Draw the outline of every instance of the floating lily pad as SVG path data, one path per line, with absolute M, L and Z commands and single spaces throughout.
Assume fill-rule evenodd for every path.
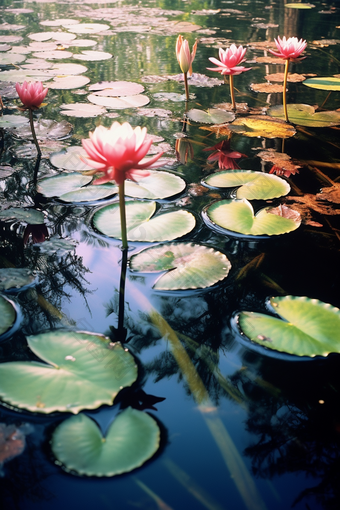
M 26 117 L 22 115 L 4 115 L 0 117 L 0 128 L 15 128 L 20 127 L 26 124 L 29 125 L 29 119 Z
M 245 199 L 240 200 L 222 200 L 214 203 L 206 209 L 204 218 L 209 226 L 214 229 L 222 232 L 221 227 L 224 229 L 226 234 L 232 232 L 246 236 L 266 236 L 279 235 L 293 231 L 297 229 L 302 221 L 299 215 L 294 219 L 291 219 L 288 214 L 290 210 L 288 207 L 284 215 L 277 215 L 275 208 L 268 207 L 261 210 L 255 215 L 251 203 Z
M 57 168 L 61 168 L 69 171 L 76 172 L 80 172 L 88 170 L 93 170 L 93 168 L 89 166 L 81 160 L 81 156 L 87 156 L 86 151 L 80 146 L 72 146 L 59 152 L 53 153 L 50 157 L 50 162 Z M 75 187 L 83 186 L 85 184 L 79 184 Z M 91 182 L 91 179 L 88 181 L 86 182 Z
M 328 127 L 335 126 L 340 124 L 340 111 L 329 111 L 315 112 L 315 108 L 313 106 L 302 104 L 287 104 L 287 110 L 289 121 L 295 124 L 308 127 Z M 284 118 L 284 111 L 281 105 L 270 107 L 268 113 L 270 116 L 282 119 Z
M 132 256 L 130 260 L 130 269 L 135 271 L 152 273 L 166 271 L 168 271 L 155 282 L 153 288 L 157 290 L 178 290 L 204 288 L 209 287 L 226 278 L 231 268 L 231 264 L 225 255 L 213 249 L 202 245 L 190 243 L 171 243 L 152 247 L 144 250 L 137 254 Z
M 87 85 L 91 80 L 85 76 L 78 75 L 76 76 L 67 76 L 55 77 L 52 82 L 48 84 L 49 89 L 68 90 L 79 88 Z
M 14 65 L 18 64 L 22 62 L 26 59 L 25 55 L 23 55 L 16 53 L 9 53 L 1 55 L 1 65 Z
M 38 32 L 40 33 L 36 33 L 28 35 L 28 36 L 31 40 L 39 42 L 43 42 L 52 39 L 61 42 L 65 43 L 70 41 L 76 38 L 76 35 L 70 33 L 62 32 Z
M 72 125 L 66 121 L 62 121 L 58 122 L 50 119 L 41 118 L 40 120 L 34 123 L 36 135 L 38 139 L 49 139 L 56 140 L 66 138 L 70 133 L 72 129 Z M 20 137 L 28 139 L 33 139 L 30 127 L 25 125 L 19 130 L 15 134 Z
M 87 71 L 87 67 L 81 64 L 71 63 L 56 63 L 54 64 L 49 64 L 49 68 L 51 73 L 54 75 L 78 75 L 86 72 Z
M 103 477 L 104 476 L 112 476 L 132 471 L 143 464 L 152 457 L 159 447 L 160 431 L 156 421 L 146 413 L 133 409 L 129 407 L 117 415 L 104 438 L 100 430 L 93 420 L 82 414 L 75 416 L 63 421 L 55 430 L 52 437 L 52 450 L 57 459 L 68 469 L 82 475 Z
M 292 136 L 296 133 L 295 128 L 284 121 L 280 119 L 275 119 L 259 115 L 255 115 L 250 117 L 245 117 L 237 119 L 231 124 L 228 127 L 231 131 L 236 132 L 248 137 L 280 138 L 288 138 Z M 277 122 L 273 122 L 274 119 Z
M 60 19 L 40 21 L 42 22 L 39 23 L 44 26 L 62 26 L 75 25 L 79 23 L 79 21 L 75 19 L 67 19 L 61 18 L 63 19 L 58 18 Z
M 107 184 L 105 185 L 94 185 L 88 186 L 65 193 L 59 196 L 60 199 L 66 202 L 92 202 L 100 200 L 108 197 L 118 193 L 118 187 L 111 184 Z
M 166 101 L 181 102 L 186 100 L 186 96 L 187 95 L 183 94 L 168 92 L 158 92 L 160 93 L 155 93 L 153 96 L 154 98 L 163 102 Z M 191 99 L 195 98 L 194 94 L 190 94 L 190 99 Z
M 62 50 L 56 50 L 54 51 L 41 51 L 33 53 L 33 57 L 49 60 L 53 60 L 68 59 L 72 57 L 73 53 L 68 51 Z
M 13 325 L 15 321 L 16 317 L 16 313 L 14 308 L 10 301 L 9 301 L 0 295 L 0 335 L 2 335 L 8 331 Z
M 305 85 L 312 88 L 323 90 L 327 90 L 340 91 L 340 78 L 332 77 L 317 77 L 315 78 L 310 78 L 304 81 L 304 85 Z
M 34 209 L 30 208 L 22 208 L 12 207 L 14 208 L 7 209 L 0 212 L 0 221 L 2 220 L 6 221 L 11 220 L 23 221 L 29 224 L 36 225 L 44 223 L 45 218 L 43 213 Z
M 98 51 L 90 50 L 85 50 L 80 54 L 75 54 L 73 57 L 78 60 L 89 61 L 98 61 L 111 59 L 113 55 L 107 52 Z
M 305 297 L 287 296 L 270 298 L 270 303 L 274 310 L 281 318 L 253 312 L 240 312 L 238 319 L 241 330 L 250 340 L 270 350 L 274 350 L 298 356 L 325 356 L 333 352 L 340 353 L 340 310 L 323 302 Z
M 107 82 L 101 82 L 91 85 L 89 88 L 90 91 L 97 91 L 95 95 L 104 96 L 110 96 L 117 97 L 134 95 L 143 93 L 145 89 L 142 85 L 134 82 L 122 81 L 113 81 Z
M 125 186 L 125 195 L 137 198 L 160 199 L 171 197 L 183 191 L 186 185 L 185 181 L 180 177 L 168 172 L 149 170 L 149 176 L 141 178 L 138 178 L 138 183 L 131 181 L 126 181 Z
M 85 118 L 96 117 L 105 114 L 107 111 L 105 107 L 92 104 L 84 103 L 74 103 L 70 104 L 63 104 L 60 106 L 61 110 L 60 113 L 63 115 L 76 117 Z
M 0 72 L 0 81 L 12 82 L 14 83 L 18 82 L 22 83 L 24 81 L 46 81 L 52 79 L 52 76 L 48 73 L 43 71 L 31 69 L 10 69 L 12 70 L 4 71 Z
M 308 3 L 288 3 L 284 5 L 286 8 L 301 9 L 310 9 L 315 7 L 315 5 Z
M 10 166 L 6 165 L 4 166 L 0 166 L 0 179 L 4 179 L 8 177 L 13 174 L 16 170 L 16 169 Z
M 0 268 L 0 291 L 6 291 L 15 289 L 17 290 L 21 288 L 32 284 L 36 280 L 36 276 L 31 269 L 27 268 Z
M 112 344 L 108 338 L 100 335 L 70 331 L 53 331 L 46 333 L 28 337 L 28 345 L 33 352 L 45 362 L 27 361 L 9 362 L 0 364 L 0 377 L 1 381 L 0 396 L 6 402 L 16 407 L 26 409 L 32 412 L 49 413 L 57 411 L 77 414 L 83 409 L 95 409 L 104 404 L 112 405 L 117 393 L 124 387 L 129 386 L 137 379 L 137 368 L 134 360 L 130 353 L 124 350 L 119 343 Z
M 76 39 L 69 43 L 68 42 L 68 46 L 71 47 L 81 47 L 79 48 L 93 47 L 97 45 L 97 41 L 90 39 Z
M 107 97 L 99 96 L 94 94 L 90 94 L 87 99 L 92 103 L 110 108 L 115 109 L 136 108 L 144 106 L 150 102 L 150 99 L 146 96 L 141 94 L 129 96 L 121 97 Z
M 92 181 L 92 176 L 86 176 L 79 173 L 73 172 L 75 173 L 65 174 L 59 175 L 42 179 L 39 181 L 37 189 L 43 195 L 47 197 L 59 197 L 64 194 L 78 189 L 84 186 Z
M 78 24 L 72 25 L 66 24 L 65 28 L 70 31 L 77 34 L 96 34 L 106 30 L 111 29 L 109 25 L 94 23 L 80 23 Z
M 236 118 L 234 113 L 218 109 L 209 109 L 205 111 L 197 109 L 192 109 L 187 112 L 188 118 L 193 121 L 201 123 L 212 124 L 220 124 L 224 123 L 231 122 Z
M 283 179 L 275 175 L 258 172 L 238 170 L 232 171 L 228 170 L 214 173 L 203 180 L 203 184 L 206 185 L 219 188 L 227 188 L 240 186 L 236 193 L 236 198 L 240 199 L 245 198 L 249 200 L 265 200 L 273 198 L 277 198 L 288 194 L 290 190 L 290 185 Z
M 154 242 L 169 241 L 183 236 L 192 230 L 195 225 L 195 217 L 187 211 L 181 210 L 159 214 L 152 218 L 156 210 L 156 202 L 130 201 L 126 203 L 127 235 L 128 241 Z M 100 232 L 110 237 L 121 239 L 121 230 L 119 204 L 114 203 L 97 210 L 93 217 L 93 224 Z

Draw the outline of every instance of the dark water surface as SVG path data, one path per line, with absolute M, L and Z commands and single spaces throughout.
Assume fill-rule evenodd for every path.
M 10 43 L 13 47 L 30 45 L 29 35 L 45 31 L 67 31 L 65 27 L 39 24 L 45 21 L 66 18 L 109 25 L 107 32 L 77 34 L 77 39 L 92 39 L 97 46 L 65 49 L 77 55 L 84 49 L 112 53 L 109 60 L 46 59 L 49 64 L 69 62 L 86 65 L 90 84 L 77 90 L 49 90 L 46 106 L 37 113 L 45 119 L 71 122 L 72 134 L 58 145 L 44 148 L 38 178 L 59 173 L 49 161 L 49 154 L 79 143 L 98 125 L 110 126 L 114 120 L 148 127 L 148 133 L 163 137 L 170 171 L 186 179 L 187 188 L 180 196 L 160 201 L 166 211 L 183 208 L 194 213 L 198 226 L 182 240 L 202 243 L 225 253 L 233 266 L 227 280 L 207 290 L 154 292 L 155 275 L 137 275 L 128 270 L 125 293 L 125 324 L 128 341 L 125 345 L 136 358 L 140 375 L 132 391 L 120 399 L 133 404 L 133 394 L 161 427 L 161 446 L 155 457 L 131 473 L 109 478 L 83 477 L 66 472 L 55 462 L 50 445 L 51 433 L 65 415 L 41 416 L 0 406 L 0 423 L 31 426 L 23 454 L 3 464 L 0 497 L 6 510 L 133 509 L 285 510 L 293 507 L 299 510 L 339 509 L 340 505 L 339 481 L 340 465 L 340 359 L 336 353 L 325 359 L 298 361 L 257 353 L 240 341 L 232 326 L 233 315 L 240 310 L 263 311 L 268 296 L 285 295 L 306 296 L 340 307 L 339 217 L 313 210 L 296 232 L 254 242 L 221 235 L 209 229 L 201 218 L 201 210 L 216 198 L 216 191 L 201 187 L 201 179 L 218 167 L 207 168 L 207 153 L 202 150 L 219 142 L 214 133 L 194 123 L 186 129 L 190 145 L 187 164 L 174 150 L 181 129 L 185 102 L 160 98 L 157 93 L 184 94 L 184 84 L 172 80 L 154 83 L 144 77 L 179 74 L 174 45 L 179 32 L 190 40 L 200 39 L 193 71 L 219 79 L 219 74 L 206 71 L 209 56 L 218 56 L 218 38 L 222 38 L 222 48 L 231 43 L 249 45 L 246 66 L 253 70 L 235 77 L 236 100 L 257 108 L 282 103 L 282 93 L 253 93 L 250 84 L 265 82 L 264 75 L 283 71 L 283 66 L 255 61 L 264 52 L 255 43 L 269 41 L 278 35 L 303 37 L 308 42 L 305 61 L 291 66 L 291 72 L 329 76 L 339 73 L 340 3 L 313 1 L 315 7 L 309 10 L 286 9 L 283 1 L 221 1 L 79 2 L 16 2 L 0 1 L 0 37 L 17 35 L 23 39 Z M 38 207 L 45 212 L 49 238 L 76 241 L 75 248 L 46 253 L 23 242 L 26 222 L 0 222 L 0 267 L 28 267 L 40 272 L 38 288 L 29 288 L 11 297 L 20 308 L 21 322 L 17 330 L 0 344 L 0 361 L 32 360 L 25 337 L 47 330 L 66 328 L 112 335 L 117 323 L 121 252 L 120 241 L 100 234 L 90 224 L 95 204 L 72 204 L 38 196 Z M 292 138 L 285 140 L 284 151 L 301 165 L 300 173 L 290 177 L 291 196 L 314 195 L 323 187 L 339 181 L 339 130 L 303 128 Z M 145 107 L 169 110 L 169 116 L 148 115 L 137 109 L 107 109 L 107 113 L 93 118 L 64 117 L 60 112 L 60 104 L 86 102 L 87 86 L 105 80 L 126 80 L 142 83 L 151 102 Z M 34 206 L 33 168 L 32 147 L 23 158 L 19 151 L 27 142 L 4 131 L 0 164 L 17 169 L 10 177 L 0 178 L 1 208 Z M 263 149 L 282 149 L 282 140 L 232 135 L 231 148 L 247 156 L 237 161 L 243 169 L 270 171 L 271 164 L 262 162 L 256 154 Z M 288 102 L 322 105 L 331 110 L 340 109 L 340 93 L 315 90 L 298 83 L 289 83 Z M 188 107 L 204 109 L 230 100 L 228 86 L 189 87 L 194 96 Z M 152 306 L 165 319 L 177 335 L 190 360 L 180 367 L 170 338 L 162 335 L 149 316 Z M 105 406 L 93 414 L 105 430 L 116 411 Z M 18 99 L 2 93 L 6 113 L 17 113 Z M 174 29 L 176 21 L 199 24 L 193 33 Z M 242 279 L 239 271 L 258 257 L 262 262 Z M 130 243 L 130 255 L 146 246 L 142 243 Z M 200 399 L 200 384 L 204 385 L 210 401 Z M 145 397 L 143 393 L 165 399 L 157 403 Z M 168 19 L 168 25 L 155 26 L 155 19 Z M 195 368 L 195 382 L 189 377 Z M 4 64 L 2 71 L 14 68 Z M 27 60 L 37 58 L 26 53 Z

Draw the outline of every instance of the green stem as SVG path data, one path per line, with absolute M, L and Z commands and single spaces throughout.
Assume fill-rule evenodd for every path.
M 231 94 L 232 109 L 235 111 L 236 109 L 235 97 L 234 92 L 233 75 L 229 75 L 230 95 Z
M 189 101 L 189 90 L 188 86 L 187 73 L 183 73 L 184 77 L 185 91 L 186 97 L 186 101 Z
M 39 157 L 41 157 L 41 152 L 35 132 L 33 117 L 33 112 L 30 108 L 29 111 L 29 117 L 30 125 L 34 143 L 36 147 L 37 151 Z
M 119 297 L 118 320 L 118 328 L 117 332 L 119 341 L 123 343 L 126 339 L 126 331 L 124 327 L 124 316 L 125 294 L 125 290 L 126 274 L 127 266 L 128 250 L 123 248 L 122 252 L 121 271 L 119 291 Z
M 122 248 L 124 250 L 128 248 L 127 236 L 126 221 L 125 200 L 125 192 L 124 188 L 125 182 L 124 180 L 119 186 L 119 202 L 120 212 L 121 226 Z
M 289 62 L 289 58 L 286 59 L 286 60 L 284 76 L 283 91 L 283 104 L 285 119 L 286 122 L 288 122 L 287 104 L 286 99 L 286 94 L 287 82 L 288 74 Z

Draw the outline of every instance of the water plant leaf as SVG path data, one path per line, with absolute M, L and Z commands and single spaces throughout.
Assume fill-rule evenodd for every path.
M 226 278 L 232 265 L 224 254 L 209 247 L 202 245 L 191 243 L 171 243 L 148 248 L 131 257 L 130 262 L 130 269 L 135 271 L 152 273 L 157 272 L 168 271 L 159 278 L 153 286 L 154 290 L 178 290 L 204 288 L 209 287 Z
M 270 297 L 270 303 L 274 310 L 281 318 L 274 317 L 264 314 L 249 312 L 240 312 L 239 317 L 239 325 L 242 331 L 250 340 L 268 348 L 298 356 L 326 356 L 332 352 L 340 353 L 340 310 L 331 305 L 318 300 L 299 296 Z
M 73 55 L 74 59 L 86 61 L 98 61 L 112 59 L 113 55 L 107 52 L 98 51 L 92 50 L 84 50 L 81 54 L 77 54 Z
M 84 103 L 73 103 L 71 104 L 63 104 L 60 106 L 61 110 L 60 113 L 63 115 L 84 118 L 96 117 L 105 114 L 107 111 L 105 107 L 92 104 Z
M 236 193 L 236 198 L 240 199 L 245 198 L 249 200 L 257 200 L 261 199 L 265 200 L 273 198 L 277 198 L 288 194 L 290 190 L 290 185 L 283 179 L 274 175 L 250 171 L 236 170 L 234 171 L 223 171 L 214 173 L 203 180 L 203 184 L 214 187 L 221 188 L 235 187 L 240 186 Z
M 72 25 L 66 24 L 65 27 L 68 30 L 75 33 L 76 34 L 96 34 L 107 30 L 111 27 L 108 25 L 96 23 L 77 23 L 79 24 Z
M 304 81 L 304 85 L 305 85 L 312 88 L 323 90 L 327 90 L 340 91 L 340 78 L 332 77 L 316 77 L 314 78 L 310 78 Z
M 44 26 L 60 26 L 75 25 L 81 22 L 75 19 L 63 18 L 59 18 L 54 20 L 49 20 L 41 21 L 40 24 Z
M 288 138 L 293 136 L 296 132 L 293 126 L 280 119 L 275 119 L 259 115 L 253 115 L 253 116 L 236 119 L 233 123 L 228 126 L 230 130 L 245 135 L 243 136 L 252 137 L 277 138 Z M 273 122 L 274 119 L 277 122 Z
M 36 135 L 38 139 L 50 139 L 55 140 L 62 139 L 68 136 L 72 130 L 72 125 L 68 122 L 64 120 L 59 122 L 49 119 L 40 118 L 40 120 L 34 123 Z M 24 125 L 22 128 L 14 133 L 20 138 L 33 139 L 31 131 L 29 124 L 28 126 Z
M 28 36 L 31 40 L 39 42 L 43 42 L 52 39 L 63 43 L 68 42 L 76 38 L 76 35 L 71 33 L 61 32 L 38 32 L 40 33 L 29 34 Z
M 6 71 L 0 71 L 0 81 L 7 81 L 15 83 L 18 82 L 22 83 L 24 81 L 46 81 L 52 79 L 52 76 L 47 72 L 41 70 L 29 69 L 13 69 Z
M 62 50 L 58 50 L 52 51 L 54 50 L 51 50 L 47 51 L 41 51 L 33 53 L 32 56 L 36 58 L 44 59 L 49 60 L 53 60 L 68 59 L 73 57 L 73 53 L 68 51 Z
M 48 84 L 49 89 L 65 90 L 69 90 L 79 88 L 87 85 L 90 81 L 89 77 L 79 75 L 73 76 L 67 76 L 55 77 L 52 82 Z
M 92 176 L 86 176 L 76 172 L 58 175 L 57 176 L 49 177 L 41 179 L 38 183 L 37 190 L 43 195 L 47 197 L 58 197 L 64 194 L 75 190 L 84 186 L 92 181 Z
M 315 108 L 311 105 L 299 104 L 287 104 L 287 110 L 289 121 L 295 124 L 308 127 L 328 127 L 335 126 L 340 124 L 340 111 L 329 111 L 315 112 Z M 279 105 L 268 108 L 268 115 L 276 118 L 283 119 L 284 115 L 283 106 Z
M 18 64 L 22 62 L 26 59 L 25 55 L 24 55 L 17 53 L 9 53 L 1 55 L 1 65 L 14 65 Z
M 290 232 L 298 228 L 301 222 L 300 216 L 296 219 L 290 219 L 288 214 L 278 215 L 274 208 L 269 207 L 262 209 L 255 215 L 251 203 L 244 198 L 239 200 L 225 200 L 217 201 L 207 208 L 206 212 L 208 219 L 214 224 L 208 226 L 217 227 L 221 227 L 226 230 L 240 234 L 254 236 L 267 236 L 278 235 Z
M 92 84 L 89 88 L 90 91 L 96 91 L 96 95 L 103 96 L 109 96 L 114 97 L 127 96 L 139 94 L 143 93 L 145 89 L 141 84 L 133 82 L 123 81 L 109 81 L 104 82 L 100 82 L 95 84 Z
M 212 124 L 221 124 L 231 122 L 236 118 L 234 113 L 214 108 L 206 111 L 201 110 L 197 109 L 192 109 L 187 112 L 187 115 L 190 120 L 201 123 Z
M 82 475 L 103 477 L 104 476 L 112 476 L 132 471 L 143 464 L 155 454 L 159 447 L 160 435 L 160 430 L 155 420 L 148 414 L 129 407 L 118 414 L 111 425 L 104 438 L 99 428 L 92 419 L 83 414 L 64 420 L 55 430 L 52 437 L 52 450 L 58 461 L 62 463 L 66 469 L 74 471 Z
M 156 202 L 130 201 L 126 203 L 127 235 L 128 241 L 154 242 L 169 241 L 183 236 L 192 230 L 195 225 L 195 217 L 189 212 L 184 210 L 180 210 L 159 214 L 152 218 L 156 210 Z M 93 217 L 93 224 L 100 232 L 110 237 L 121 239 L 121 231 L 119 207 L 119 203 L 114 203 L 103 207 L 96 211 Z
M 21 115 L 14 115 L 10 114 L 8 115 L 4 115 L 0 117 L 0 128 L 13 128 L 20 127 L 26 124 L 28 125 L 30 120 L 26 117 Z
M 287 8 L 300 9 L 310 9 L 315 7 L 315 5 L 308 3 L 299 3 L 296 2 L 292 3 L 288 3 L 283 6 Z
M 104 185 L 94 185 L 88 186 L 71 191 L 60 195 L 59 198 L 66 202 L 91 202 L 103 199 L 118 193 L 118 187 L 111 184 Z
M 16 317 L 16 313 L 14 308 L 10 301 L 9 301 L 0 295 L 0 335 L 2 335 L 8 331 L 13 325 L 15 321 Z
M 129 96 L 121 97 L 107 97 L 99 96 L 94 94 L 90 94 L 87 98 L 90 102 L 95 104 L 115 109 L 135 108 L 139 107 L 144 106 L 150 102 L 150 99 L 146 96 L 141 94 Z
M 0 397 L 11 405 L 28 410 L 32 412 L 49 413 L 57 411 L 77 414 L 83 409 L 95 409 L 104 403 L 111 406 L 116 396 L 122 387 L 130 386 L 137 379 L 137 368 L 134 360 L 130 353 L 124 350 L 119 343 L 112 344 L 109 339 L 104 336 L 82 332 L 66 331 L 59 330 L 28 337 L 28 345 L 35 355 L 42 359 L 45 363 L 33 361 L 27 361 L 9 362 L 0 364 L 0 376 L 1 380 Z
M 51 154 L 50 159 L 51 164 L 57 168 L 61 168 L 70 171 L 75 172 L 79 172 L 93 169 L 89 166 L 81 160 L 81 156 L 86 156 L 87 154 L 85 150 L 80 146 L 71 146 L 58 152 Z
M 23 221 L 29 224 L 36 225 L 43 224 L 45 219 L 44 214 L 40 211 L 30 208 L 20 208 L 15 207 L 0 211 L 0 221 L 2 220 L 6 221 L 10 220 L 14 220 Z
M 17 290 L 21 288 L 31 284 L 36 280 L 36 276 L 31 269 L 27 268 L 0 268 L 0 290 L 5 291 L 15 289 Z
M 186 185 L 185 181 L 180 177 L 169 172 L 155 171 L 149 170 L 149 176 L 138 179 L 138 183 L 131 181 L 126 181 L 125 186 L 125 194 L 135 198 L 164 199 L 173 196 L 183 191 Z

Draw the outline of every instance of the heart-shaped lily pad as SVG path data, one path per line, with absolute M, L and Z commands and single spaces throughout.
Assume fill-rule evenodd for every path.
M 130 181 L 126 181 L 125 186 L 125 194 L 132 197 L 137 198 L 158 199 L 162 199 L 173 196 L 183 191 L 186 185 L 185 181 L 180 177 L 170 173 L 171 172 L 157 171 L 150 170 L 148 176 L 146 177 L 139 178 L 137 183 Z
M 43 213 L 34 209 L 30 208 L 20 208 L 12 207 L 14 208 L 7 209 L 0 212 L 0 220 L 8 221 L 13 220 L 23 221 L 27 223 L 32 225 L 36 225 L 43 224 L 45 218 Z
M 96 117 L 105 114 L 107 111 L 105 107 L 87 103 L 75 103 L 71 104 L 63 104 L 59 107 L 61 108 L 60 114 L 64 115 L 76 117 L 85 117 L 83 118 Z
M 236 193 L 237 199 L 245 198 L 249 200 L 256 200 L 260 199 L 265 200 L 286 195 L 290 192 L 290 185 L 283 179 L 275 175 L 258 172 L 237 170 L 235 171 L 225 171 L 217 172 L 204 179 L 203 184 L 214 187 L 221 188 L 235 187 L 240 186 Z
M 151 101 L 147 96 L 140 94 L 121 97 L 111 97 L 99 96 L 94 94 L 90 94 L 87 98 L 91 103 L 98 105 L 103 106 L 114 109 L 137 108 L 147 105 Z
M 100 185 L 92 185 L 77 189 L 63 194 L 59 196 L 60 200 L 67 202 L 79 203 L 82 202 L 94 202 L 114 195 L 118 193 L 118 187 L 110 183 L 106 184 Z
M 130 201 L 126 203 L 127 237 L 129 241 L 154 242 L 169 241 L 183 236 L 192 230 L 195 226 L 195 217 L 189 212 L 184 210 L 180 210 L 159 214 L 152 218 L 156 210 L 156 202 Z M 93 224 L 97 230 L 110 237 L 121 239 L 121 230 L 119 204 L 115 203 L 101 208 L 96 211 L 93 217 Z
M 72 76 L 58 76 L 53 79 L 53 82 L 49 83 L 48 86 L 50 89 L 65 90 L 69 90 L 79 88 L 86 85 L 91 81 L 88 77 L 80 75 Z
M 40 180 L 38 184 L 38 191 L 43 195 L 47 197 L 59 197 L 64 194 L 73 191 L 82 187 L 92 181 L 92 176 L 86 176 L 79 173 L 74 172 L 69 174 L 64 174 L 46 178 Z
M 26 286 L 32 284 L 36 280 L 36 276 L 31 269 L 27 268 L 0 268 L 0 291 L 14 290 L 12 289 L 18 290 Z
M 225 111 L 220 109 L 215 108 L 213 109 L 209 109 L 205 111 L 197 109 L 192 109 L 187 112 L 187 115 L 190 120 L 200 123 L 215 124 L 219 124 L 231 122 L 235 119 L 235 113 Z
M 16 317 L 16 313 L 14 308 L 10 301 L 9 301 L 0 295 L 0 335 L 2 335 L 8 331 L 13 325 L 15 321 Z
M 322 90 L 327 90 L 340 91 L 340 78 L 332 77 L 316 77 L 314 78 L 310 78 L 306 80 L 305 80 L 303 84 L 309 87 Z
M 34 412 L 49 413 L 57 411 L 77 414 L 83 409 L 94 409 L 103 404 L 111 405 L 122 387 L 130 386 L 137 379 L 137 368 L 133 357 L 118 343 L 112 344 L 109 339 L 104 336 L 80 332 L 69 331 L 53 331 L 46 333 L 28 337 L 28 344 L 31 350 L 46 363 L 26 361 L 10 362 L 0 364 L 0 378 L 1 382 L 0 397 L 11 405 Z
M 129 407 L 118 414 L 104 438 L 95 422 L 83 414 L 69 418 L 56 428 L 52 437 L 52 450 L 58 461 L 62 463 L 67 470 L 71 470 L 83 475 L 103 477 L 116 475 L 131 471 L 139 467 L 152 457 L 159 447 L 160 431 L 156 421 L 146 413 L 133 409 Z
M 242 331 L 251 341 L 270 349 L 299 356 L 326 356 L 332 352 L 340 353 L 340 310 L 323 302 L 305 297 L 287 296 L 283 297 L 271 297 L 270 303 L 274 310 L 282 319 L 264 314 L 251 312 L 241 312 L 238 317 L 239 325 Z
M 112 81 L 108 82 L 101 82 L 91 85 L 89 88 L 90 91 L 97 91 L 96 95 L 102 96 L 106 96 L 117 97 L 134 95 L 143 93 L 145 89 L 142 85 L 134 82 L 122 81 Z
M 152 288 L 158 290 L 178 290 L 204 288 L 209 287 L 226 278 L 231 268 L 231 264 L 225 255 L 213 249 L 202 245 L 190 243 L 174 243 L 156 246 L 143 250 L 130 258 L 130 269 L 135 271 L 152 273 L 157 272 L 168 271 L 158 279 Z
M 253 115 L 253 116 L 238 118 L 231 124 L 228 127 L 231 131 L 236 132 L 248 137 L 280 138 L 288 138 L 293 136 L 296 132 L 293 126 L 280 119 L 276 119 L 259 115 Z
M 335 126 L 340 124 L 340 111 L 329 111 L 315 112 L 315 108 L 313 106 L 302 104 L 287 104 L 287 110 L 289 121 L 295 124 L 308 127 L 328 127 Z M 283 107 L 280 105 L 271 107 L 268 111 L 269 115 L 283 119 L 284 115 Z
M 59 152 L 53 153 L 50 157 L 50 162 L 57 168 L 61 168 L 69 171 L 78 172 L 94 169 L 81 160 L 81 156 L 87 156 L 86 151 L 80 146 L 71 146 Z
M 226 234 L 235 233 L 247 236 L 265 236 L 278 235 L 290 232 L 298 228 L 301 222 L 301 219 L 297 212 L 293 220 L 289 216 L 290 209 L 286 207 L 283 215 L 279 215 L 276 208 L 265 208 L 261 210 L 255 215 L 251 203 L 245 199 L 239 200 L 224 200 L 218 201 L 209 206 L 204 214 L 204 218 L 208 226 L 220 232 L 224 229 Z M 273 210 L 274 214 L 270 212 Z

